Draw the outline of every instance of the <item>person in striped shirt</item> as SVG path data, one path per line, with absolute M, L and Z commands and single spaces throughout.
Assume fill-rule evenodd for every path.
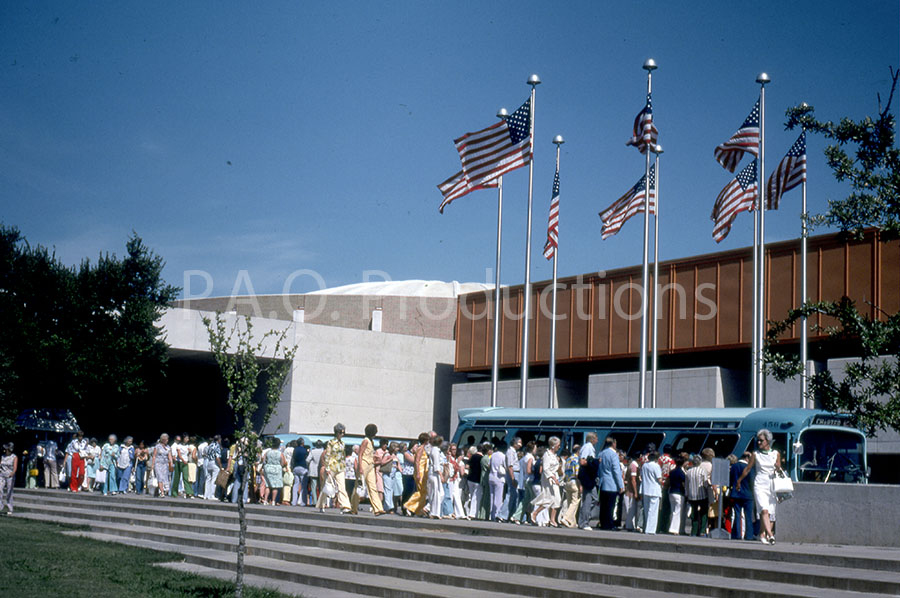
M 686 472 L 686 498 L 691 509 L 691 536 L 698 536 L 705 537 L 708 523 L 709 491 L 710 470 L 703 466 L 703 461 L 699 455 L 695 455 L 692 459 L 693 466 Z

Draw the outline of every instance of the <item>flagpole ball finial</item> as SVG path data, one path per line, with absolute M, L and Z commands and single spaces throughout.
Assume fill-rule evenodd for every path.
M 757 76 L 756 81 L 758 83 L 762 85 L 764 85 L 770 82 L 771 82 L 771 80 L 769 76 L 764 71 Z
M 650 71 L 657 70 L 658 66 L 654 59 L 650 58 L 645 61 L 642 68 L 645 70 Z
M 564 137 L 560 135 L 556 135 L 553 139 L 553 141 L 552 142 L 558 146 L 564 143 L 565 143 Z
M 507 110 L 505 107 L 501 107 L 497 112 L 496 116 L 501 119 L 505 120 L 508 116 L 509 115 Z
M 527 84 L 534 86 L 535 86 L 542 83 L 541 79 L 540 78 L 537 74 L 532 74 L 528 79 Z
M 663 147 L 658 144 L 654 146 L 653 151 L 655 154 L 659 155 L 664 153 Z

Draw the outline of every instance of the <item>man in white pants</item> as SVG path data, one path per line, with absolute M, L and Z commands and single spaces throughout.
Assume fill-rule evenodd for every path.
M 206 448 L 204 456 L 205 462 L 204 464 L 206 477 L 203 497 L 208 500 L 215 500 L 215 491 L 218 474 L 222 467 L 221 458 L 221 436 L 216 434 Z

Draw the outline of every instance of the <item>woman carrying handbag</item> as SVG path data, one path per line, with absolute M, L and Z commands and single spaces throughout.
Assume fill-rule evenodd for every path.
M 761 429 L 756 435 L 758 450 L 752 453 L 748 464 L 736 482 L 736 487 L 740 485 L 751 469 L 755 469 L 754 486 L 753 490 L 757 513 L 760 518 L 761 527 L 760 534 L 760 541 L 765 544 L 775 545 L 773 526 L 777 497 L 774 486 L 775 475 L 784 475 L 780 453 L 772 448 L 773 435 L 768 429 Z

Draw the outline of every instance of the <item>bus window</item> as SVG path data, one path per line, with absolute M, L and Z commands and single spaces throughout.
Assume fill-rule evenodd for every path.
M 506 430 L 490 430 L 472 429 L 464 432 L 460 438 L 460 445 L 465 446 L 487 442 L 494 443 L 497 438 L 501 441 L 505 441 L 506 434 Z
M 581 431 L 573 431 L 571 434 L 571 444 L 572 446 L 576 445 L 583 446 L 584 440 L 585 432 Z
M 738 434 L 715 433 L 711 433 L 706 439 L 704 443 L 704 448 L 712 448 L 717 457 L 723 458 L 734 452 L 738 438 Z
M 658 451 L 661 447 L 661 444 L 665 437 L 664 433 L 660 432 L 642 432 L 640 433 L 619 431 L 608 434 L 617 440 L 617 449 L 623 451 L 628 455 L 633 456 L 639 454 L 651 443 L 655 445 Z
M 842 430 L 814 429 L 806 429 L 800 437 L 804 452 L 798 459 L 798 480 L 803 481 L 826 481 L 856 483 L 865 481 L 864 458 L 864 450 L 862 437 Z
M 685 452 L 691 454 L 699 454 L 703 447 L 707 434 L 703 432 L 697 433 L 682 433 L 677 436 L 673 445 L 673 451 L 675 454 Z
M 555 436 L 564 442 L 565 435 L 563 430 L 549 430 L 538 432 L 523 430 L 517 432 L 516 436 L 522 437 L 523 445 L 526 444 L 530 441 L 534 441 L 538 447 L 544 447 L 548 446 L 550 437 Z

